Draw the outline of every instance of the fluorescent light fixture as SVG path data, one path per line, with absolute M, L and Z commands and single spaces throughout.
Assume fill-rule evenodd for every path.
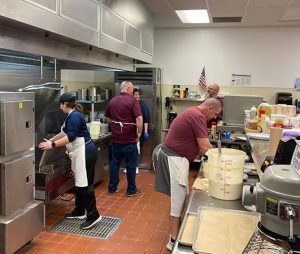
M 175 11 L 183 23 L 210 23 L 207 10 L 205 9 L 198 9 L 196 10 L 175 10 Z

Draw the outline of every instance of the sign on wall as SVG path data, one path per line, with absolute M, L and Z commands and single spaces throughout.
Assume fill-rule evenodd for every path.
M 236 86 L 249 86 L 251 83 L 251 75 L 247 74 L 232 74 L 231 85 Z

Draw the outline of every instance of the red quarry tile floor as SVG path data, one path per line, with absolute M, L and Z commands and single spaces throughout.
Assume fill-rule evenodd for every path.
M 170 200 L 168 196 L 154 191 L 154 172 L 141 171 L 136 177 L 137 185 L 143 192 L 142 196 L 130 197 L 125 196 L 127 184 L 125 174 L 120 172 L 120 191 L 114 196 L 107 196 L 107 178 L 95 187 L 95 191 L 97 202 L 97 207 L 102 215 L 119 217 L 123 219 L 121 224 L 109 239 L 105 240 L 48 231 L 51 227 L 64 217 L 65 213 L 73 210 L 73 200 L 67 201 L 58 198 L 46 206 L 46 228 L 34 238 L 33 242 L 20 249 L 17 254 L 25 253 L 28 254 L 123 254 L 148 254 L 171 253 L 165 248 L 169 235 L 169 212 Z M 190 171 L 191 184 L 196 171 Z

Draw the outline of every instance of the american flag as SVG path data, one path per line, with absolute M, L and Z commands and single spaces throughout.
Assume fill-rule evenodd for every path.
M 203 69 L 201 73 L 201 75 L 199 79 L 199 83 L 198 81 L 200 87 L 204 90 L 206 90 L 206 82 L 205 71 L 205 67 L 203 67 Z

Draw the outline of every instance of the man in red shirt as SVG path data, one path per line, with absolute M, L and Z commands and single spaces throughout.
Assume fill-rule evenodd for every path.
M 173 120 L 164 143 L 156 147 L 153 152 L 153 160 L 156 171 L 155 186 L 155 190 L 166 194 L 171 197 L 171 202 L 170 223 L 171 233 L 167 248 L 171 251 L 177 236 L 180 224 L 180 220 L 182 213 L 184 204 L 188 191 L 188 185 L 189 163 L 193 161 L 198 154 L 202 155 L 206 153 L 212 146 L 209 141 L 206 124 L 209 119 L 214 118 L 220 113 L 222 107 L 220 101 L 215 98 L 209 98 L 200 105 L 186 109 Z
M 121 93 L 113 98 L 108 105 L 105 114 L 106 120 L 110 125 L 112 133 L 112 158 L 110 168 L 110 177 L 108 189 L 108 195 L 114 195 L 119 191 L 118 187 L 119 181 L 119 170 L 121 162 L 125 157 L 127 174 L 127 196 L 131 197 L 142 194 L 141 190 L 137 189 L 135 180 L 136 174 L 136 169 L 138 161 L 138 156 L 137 143 L 141 135 L 143 122 L 140 106 L 138 101 L 133 96 L 133 84 L 128 81 L 121 82 Z

